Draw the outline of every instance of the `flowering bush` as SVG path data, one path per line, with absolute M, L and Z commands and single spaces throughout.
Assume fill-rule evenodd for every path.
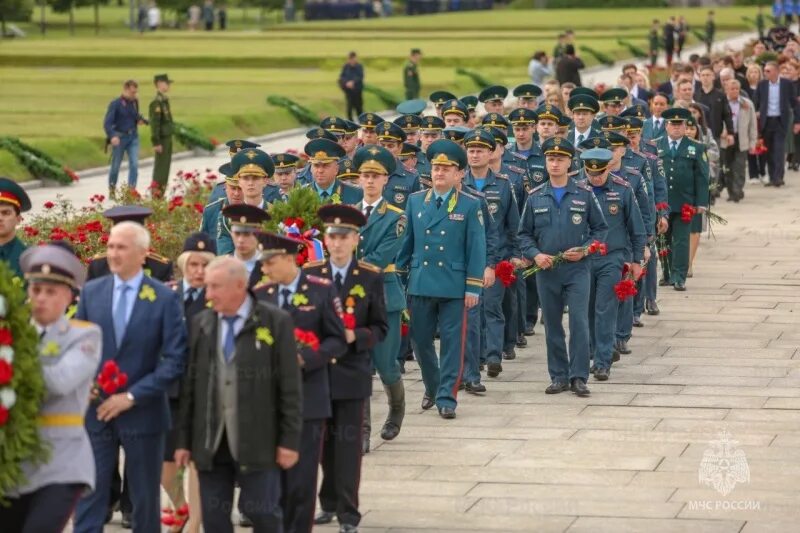
M 29 245 L 40 244 L 55 240 L 68 240 L 80 258 L 87 263 L 95 255 L 105 251 L 111 224 L 101 213 L 114 205 L 141 205 L 152 209 L 153 213 L 146 221 L 146 226 L 151 235 L 151 250 L 172 260 L 181 252 L 184 238 L 200 226 L 203 209 L 210 192 L 217 180 L 216 174 L 207 171 L 203 176 L 197 170 L 177 172 L 178 180 L 170 187 L 165 195 L 155 190 L 148 195 L 143 196 L 134 189 L 123 189 L 114 200 L 107 200 L 104 195 L 96 194 L 90 197 L 88 206 L 79 208 L 59 195 L 52 201 L 45 202 L 43 212 L 35 215 L 22 227 L 23 238 Z

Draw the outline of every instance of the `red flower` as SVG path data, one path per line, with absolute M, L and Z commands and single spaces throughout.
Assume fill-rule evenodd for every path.
M 5 425 L 6 424 L 9 417 L 9 411 L 4 406 L 0 405 L 0 427 Z
M 658 211 L 662 211 L 669 210 L 669 204 L 666 202 L 660 202 L 655 205 L 655 209 Z
M 308 347 L 314 351 L 318 351 L 320 344 L 319 340 L 316 334 L 312 331 L 307 330 L 303 330 L 299 328 L 295 328 L 294 333 L 297 344 L 301 347 Z
M 681 219 L 683 223 L 691 223 L 692 219 L 697 212 L 696 208 L 688 204 L 683 204 L 681 211 Z
M 178 516 L 188 516 L 189 514 L 189 505 L 185 503 L 175 511 Z
M 590 255 L 596 253 L 600 253 L 600 255 L 607 255 L 607 246 L 606 244 L 596 240 L 593 240 L 585 249 L 586 255 Z
M 13 368 L 10 363 L 4 360 L 0 360 L 0 386 L 9 384 L 13 377 Z
M 302 230 L 305 226 L 305 222 L 302 218 L 298 217 L 286 217 L 283 222 L 284 226 L 289 227 L 295 225 L 298 230 Z
M 599 252 L 601 256 L 603 256 L 607 255 L 608 251 L 606 243 L 600 243 L 598 247 L 598 252 Z
M 354 314 L 350 313 L 346 313 L 343 317 L 343 319 L 344 325 L 346 329 L 354 330 L 356 327 L 356 319 Z
M 52 201 L 48 201 L 44 203 L 43 206 L 46 209 L 51 209 L 56 206 L 55 205 Z
M 36 228 L 31 226 L 27 226 L 25 227 L 24 228 L 24 232 L 26 236 L 30 237 L 34 237 L 38 235 L 40 231 Z
M 408 335 L 409 331 L 409 325 L 406 323 L 402 323 L 401 326 L 401 335 L 402 337 L 406 337 Z
M 5 328 L 0 328 L 0 345 L 12 345 L 13 341 L 13 337 L 12 333 L 9 329 Z
M 495 268 L 495 273 L 496 277 L 500 280 L 504 287 L 508 287 L 513 284 L 516 280 L 515 269 L 513 265 L 508 261 L 505 260 L 498 263 Z
M 119 373 L 119 368 L 116 362 L 112 360 L 107 360 L 103 365 L 98 379 L 108 380 L 112 380 L 115 374 Z
M 119 373 L 116 378 L 115 383 L 118 389 L 119 388 L 124 388 L 128 382 L 128 378 L 126 373 Z
M 62 167 L 64 171 L 70 178 L 73 182 L 75 182 L 79 181 L 79 176 L 71 169 L 65 166 Z
M 100 243 L 103 244 L 107 244 L 109 239 L 109 235 L 107 234 L 105 234 L 100 237 Z
M 635 281 L 632 279 L 628 278 L 622 280 L 614 286 L 614 291 L 619 301 L 623 301 L 630 297 L 636 296 L 637 292 Z
M 199 203 L 195 203 L 193 206 L 196 211 L 200 214 L 201 214 L 204 212 L 204 208 L 203 204 Z
M 667 249 L 662 249 L 658 251 L 659 258 L 660 257 L 665 257 L 669 254 L 669 250 Z
M 109 382 L 105 382 L 99 386 L 101 389 L 105 394 L 110 395 L 114 394 L 117 390 L 116 382 L 110 381 Z

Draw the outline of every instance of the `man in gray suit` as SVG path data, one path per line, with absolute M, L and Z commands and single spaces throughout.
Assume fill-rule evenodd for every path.
M 234 533 L 230 515 L 235 481 L 241 487 L 240 508 L 252 522 L 255 533 L 281 532 L 283 520 L 280 506 L 281 488 L 281 469 L 289 469 L 298 461 L 302 418 L 301 376 L 292 320 L 288 313 L 269 304 L 257 301 L 247 289 L 248 273 L 242 261 L 229 256 L 215 258 L 205 267 L 206 294 L 213 307 L 200 312 L 192 319 L 187 377 L 183 383 L 179 411 L 176 462 L 181 467 L 193 461 L 199 474 L 203 526 L 206 532 Z
M 10 507 L 0 506 L 0 530 L 10 533 L 36 531 L 63 531 L 79 497 L 84 491 L 93 489 L 95 484 L 95 464 L 91 444 L 84 425 L 84 417 L 89 401 L 91 387 L 101 355 L 101 332 L 98 326 L 87 322 L 67 319 L 65 313 L 73 298 L 73 289 L 79 288 L 85 280 L 86 271 L 79 259 L 63 246 L 45 245 L 26 249 L 19 260 L 27 283 L 33 321 L 40 338 L 38 347 L 46 393 L 38 418 L 41 438 L 52 451 L 47 462 L 36 465 L 23 463 L 24 484 L 9 491 Z
M 754 103 L 747 98 L 741 95 L 741 83 L 735 79 L 731 79 L 725 85 L 726 100 L 732 115 L 733 131 L 728 133 L 732 134 L 734 143 L 722 142 L 722 182 L 719 187 L 727 187 L 728 193 L 728 201 L 738 202 L 744 198 L 745 169 L 747 164 L 747 154 L 754 151 L 758 139 L 757 122 Z

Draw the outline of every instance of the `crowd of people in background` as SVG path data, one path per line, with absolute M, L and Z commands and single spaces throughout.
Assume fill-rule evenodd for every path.
M 188 8 L 185 14 L 185 18 L 178 18 L 173 22 L 173 26 L 180 26 L 185 22 L 186 27 L 191 31 L 202 29 L 209 31 L 213 31 L 216 23 L 218 30 L 226 30 L 228 21 L 227 9 L 224 3 L 215 4 L 213 0 L 205 0 L 202 5 L 194 3 Z M 165 24 L 162 16 L 161 9 L 155 1 L 151 1 L 149 4 L 143 3 L 139 7 L 137 19 L 137 27 L 140 33 L 156 31 Z

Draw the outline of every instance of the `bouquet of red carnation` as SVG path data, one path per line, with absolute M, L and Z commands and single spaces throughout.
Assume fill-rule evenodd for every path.
M 503 260 L 496 264 L 495 269 L 495 277 L 500 280 L 504 287 L 508 287 L 516 281 L 515 268 L 509 261 Z
M 354 314 L 345 312 L 342 318 L 344 325 L 345 329 L 354 330 L 356 327 L 356 318 Z
M 596 240 L 595 240 L 587 246 L 581 248 L 586 256 L 598 253 L 605 256 L 608 252 L 606 244 Z M 560 264 L 566 261 L 565 256 L 565 252 L 560 252 L 554 256 L 553 256 L 551 269 L 555 269 Z M 523 277 L 526 278 L 543 270 L 542 268 L 535 264 L 534 266 L 523 271 Z
M 115 360 L 109 360 L 104 363 L 100 372 L 97 377 L 96 382 L 95 389 L 102 392 L 108 396 L 114 394 L 127 385 L 128 377 L 126 373 L 121 371 Z
M 666 202 L 660 202 L 655 204 L 655 207 L 656 211 L 669 211 L 670 207 L 668 203 Z
M 161 524 L 172 527 L 182 527 L 189 517 L 189 508 L 188 504 L 184 504 L 176 510 L 170 508 L 162 509 Z
M 614 291 L 619 301 L 623 301 L 634 296 L 638 293 L 636 286 L 636 279 L 634 276 L 632 271 L 627 263 L 625 262 L 622 273 L 622 280 L 614 286 Z
M 401 337 L 405 337 L 409 334 L 410 322 L 410 315 L 408 310 L 404 310 L 401 314 Z
M 691 223 L 694 216 L 697 212 L 696 208 L 688 204 L 683 204 L 681 211 L 681 219 L 683 223 Z
M 295 327 L 294 332 L 295 339 L 299 348 L 309 348 L 316 352 L 319 350 L 320 344 L 319 338 L 317 336 L 313 331 L 300 329 Z
M 768 150 L 766 146 L 765 142 L 763 138 L 759 138 L 755 147 L 754 151 L 754 155 L 758 156 L 767 153 Z

